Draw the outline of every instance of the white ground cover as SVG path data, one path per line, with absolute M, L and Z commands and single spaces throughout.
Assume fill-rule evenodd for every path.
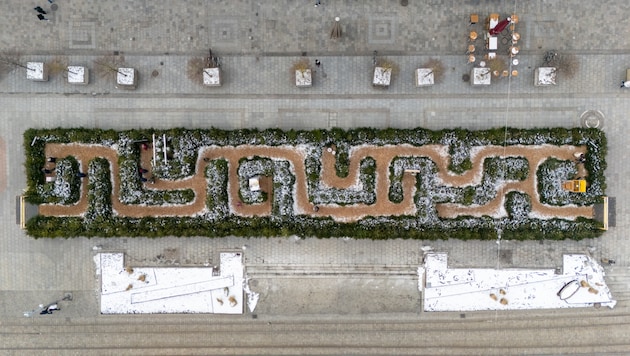
M 120 85 L 132 86 L 135 85 L 135 72 L 134 68 L 127 68 L 121 67 L 123 68 L 118 68 L 117 73 L 117 83 Z
M 378 67 L 378 66 L 374 68 L 373 81 L 373 85 L 378 86 L 389 86 L 391 81 L 391 74 L 392 70 L 390 68 Z
M 244 275 L 241 252 L 220 253 L 220 274 L 211 267 L 151 267 L 126 268 L 123 253 L 100 253 L 95 256 L 96 270 L 101 279 L 101 314 L 179 313 L 202 313 L 243 314 Z M 257 293 L 248 294 L 251 310 L 258 298 Z
M 89 72 L 87 68 L 82 66 L 67 66 L 68 83 L 75 84 L 88 84 L 88 74 Z
M 596 304 L 613 308 L 616 304 L 604 280 L 605 273 L 602 267 L 589 256 L 576 254 L 563 255 L 563 274 L 556 274 L 553 269 L 497 269 L 447 268 L 447 255 L 442 253 L 431 253 L 426 255 L 424 267 L 419 267 L 419 287 L 423 294 L 425 311 L 468 311 L 491 310 L 542 309 L 589 307 Z M 571 296 L 564 295 L 562 300 L 559 293 L 566 284 L 580 286 Z

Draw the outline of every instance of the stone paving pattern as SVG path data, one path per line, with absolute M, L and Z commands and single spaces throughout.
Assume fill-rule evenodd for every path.
M 106 250 L 126 252 L 132 263 L 168 265 L 175 260 L 181 264 L 217 263 L 219 250 L 245 248 L 245 264 L 417 265 L 422 262 L 422 245 L 449 253 L 449 263 L 454 266 L 501 267 L 560 267 L 563 253 L 591 252 L 595 257 L 615 258 L 617 265 L 608 270 L 618 282 L 610 288 L 626 298 L 616 306 L 622 310 L 628 307 L 630 243 L 625 229 L 629 226 L 627 176 L 629 126 L 624 121 L 630 111 L 629 92 L 618 87 L 630 65 L 630 27 L 626 26 L 627 1 L 533 1 L 447 0 L 413 1 L 405 8 L 396 1 L 325 1 L 316 9 L 310 1 L 210 1 L 156 2 L 146 0 L 56 1 L 58 10 L 49 14 L 50 22 L 38 21 L 30 3 L 10 0 L 1 2 L 0 49 L 20 51 L 23 60 L 46 60 L 58 55 L 68 55 L 72 63 L 93 66 L 93 60 L 117 50 L 125 54 L 126 62 L 140 71 L 140 84 L 136 91 L 117 90 L 111 82 L 92 76 L 88 86 L 69 86 L 60 76 L 45 83 L 28 82 L 21 68 L 0 79 L 0 220 L 3 227 L 0 231 L 0 317 L 22 318 L 22 312 L 61 297 L 66 290 L 76 294 L 72 315 L 95 316 L 97 312 L 93 263 L 94 245 Z M 582 112 L 598 109 L 604 116 L 602 129 L 608 134 L 607 194 L 616 198 L 616 224 L 599 239 L 579 241 L 501 241 L 499 251 L 494 241 L 356 241 L 352 240 L 207 238 L 32 240 L 16 225 L 15 198 L 25 186 L 22 132 L 29 127 L 89 127 L 121 129 L 143 127 L 295 128 L 299 129 L 366 126 L 482 129 L 507 125 L 515 127 L 579 126 Z M 519 77 L 476 89 L 461 79 L 470 69 L 464 56 L 470 12 L 507 14 L 514 12 L 520 15 L 519 30 L 522 34 Z M 555 87 L 533 87 L 533 70 L 542 63 L 543 52 L 552 49 L 577 55 L 581 66 L 574 79 L 561 78 Z M 191 56 L 205 56 L 209 47 L 220 57 L 226 78 L 223 88 L 203 88 L 186 79 L 185 66 Z M 390 88 L 381 91 L 369 85 L 373 50 L 397 63 L 401 69 Z M 440 57 L 447 69 L 444 81 L 430 88 L 414 88 L 412 70 L 431 57 Z M 316 70 L 314 88 L 296 89 L 290 82 L 289 69 L 304 53 L 312 60 L 319 57 L 324 67 Z M 338 42 L 327 38 L 335 16 L 340 16 L 344 34 Z

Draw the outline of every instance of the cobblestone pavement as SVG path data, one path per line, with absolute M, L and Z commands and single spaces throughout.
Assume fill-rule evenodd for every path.
M 628 14 L 626 1 L 450 1 L 446 0 L 412 1 L 405 7 L 398 1 L 325 1 L 316 9 L 311 1 L 205 1 L 167 2 L 106 0 L 95 2 L 56 0 L 57 10 L 48 12 L 49 21 L 38 21 L 31 6 L 17 0 L 1 2 L 0 48 L 20 51 L 22 60 L 46 60 L 66 54 L 70 62 L 94 68 L 93 60 L 117 50 L 125 54 L 126 63 L 140 70 L 140 85 L 134 92 L 115 89 L 113 83 L 92 74 L 88 86 L 70 86 L 59 76 L 46 83 L 29 82 L 20 68 L 0 78 L 0 217 L 3 227 L 0 231 L 0 315 L 4 321 L 22 317 L 23 312 L 72 292 L 75 297 L 67 316 L 94 315 L 98 308 L 92 259 L 94 245 L 109 251 L 124 251 L 133 263 L 154 265 L 214 263 L 220 250 L 245 248 L 245 263 L 259 267 L 291 264 L 348 266 L 353 265 L 418 265 L 422 260 L 422 245 L 449 253 L 449 262 L 454 266 L 559 267 L 562 253 L 585 252 L 617 260 L 617 266 L 611 269 L 613 294 L 623 296 L 617 308 L 627 310 L 630 287 L 628 254 L 630 247 L 625 231 L 629 222 L 626 185 L 629 129 L 624 120 L 630 108 L 629 93 L 618 88 L 630 63 L 630 26 L 621 26 Z M 616 224 L 599 239 L 579 241 L 501 242 L 500 247 L 493 241 L 358 241 L 352 240 L 207 238 L 32 240 L 16 225 L 15 198 L 25 186 L 22 132 L 28 127 L 90 127 L 124 129 L 138 127 L 274 127 L 303 129 L 337 127 L 460 127 L 479 129 L 508 125 L 515 127 L 580 126 L 580 116 L 590 109 L 603 113 L 602 127 L 608 136 L 607 193 L 616 199 Z M 514 12 L 520 15 L 519 30 L 522 34 L 519 76 L 480 89 L 461 80 L 470 70 L 464 55 L 471 11 L 483 16 L 495 11 L 505 15 Z M 581 65 L 575 78 L 560 78 L 557 87 L 533 87 L 533 72 L 548 49 L 574 54 Z M 209 47 L 221 58 L 226 83 L 221 88 L 204 88 L 191 82 L 185 75 L 186 62 L 193 56 L 205 56 Z M 373 50 L 397 63 L 400 69 L 390 89 L 378 90 L 369 85 Z M 447 69 L 443 82 L 429 88 L 413 87 L 413 70 L 431 57 L 441 58 Z M 289 67 L 304 54 L 313 62 L 316 57 L 324 64 L 316 70 L 314 88 L 299 89 L 290 84 Z M 340 16 L 344 34 L 338 41 L 328 39 L 334 16 Z M 402 311 L 409 301 L 402 301 L 390 311 Z M 158 258 L 167 251 L 176 258 L 168 261 Z

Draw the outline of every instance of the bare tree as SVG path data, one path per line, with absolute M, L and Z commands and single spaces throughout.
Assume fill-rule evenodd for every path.
M 120 55 L 110 55 L 99 58 L 93 62 L 96 64 L 96 72 L 98 76 L 102 78 L 115 77 L 119 73 L 125 75 L 124 73 L 119 72 L 119 68 L 125 65 L 125 60 L 124 56 Z
M 0 53 L 0 75 L 4 76 L 4 75 L 8 74 L 17 68 L 22 68 L 27 69 L 27 66 L 21 62 L 21 55 L 17 52 L 13 53 Z
M 377 58 L 375 67 L 379 67 L 383 68 L 387 71 L 389 71 L 393 74 L 391 75 L 398 74 L 399 70 L 399 66 L 394 62 L 386 58 Z
M 64 73 L 68 71 L 68 58 L 64 56 L 56 56 L 58 57 L 54 57 L 51 61 L 47 63 L 48 67 L 49 75 L 54 76 L 61 73 Z
M 442 62 L 442 61 L 438 59 L 431 58 L 421 66 L 424 68 L 428 68 L 430 69 L 432 74 L 433 74 L 434 82 L 436 83 L 440 82 L 443 77 L 445 69 L 445 67 Z
M 505 61 L 499 58 L 495 58 L 488 60 L 487 65 L 491 72 L 496 76 L 501 75 L 501 74 L 507 67 Z
M 579 61 L 575 55 L 571 54 L 562 54 L 558 57 L 556 66 L 559 73 L 564 77 L 569 78 L 573 78 L 579 69 Z
M 194 83 L 201 85 L 203 84 L 203 72 L 204 68 L 207 68 L 207 63 L 206 59 L 199 57 L 193 57 L 188 61 L 187 70 L 187 75 L 190 80 Z
M 310 68 L 310 63 L 308 59 L 306 57 L 295 62 L 291 68 L 291 73 L 292 75 L 297 71 L 303 72 Z
M 557 72 L 567 78 L 571 78 L 575 76 L 575 75 L 579 69 L 579 60 L 575 55 L 571 54 L 561 54 L 556 52 L 552 50 L 547 52 L 544 57 L 543 61 L 543 65 L 550 67 L 555 67 Z

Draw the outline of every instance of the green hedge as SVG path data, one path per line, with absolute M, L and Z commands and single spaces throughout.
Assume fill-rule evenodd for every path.
M 293 179 L 285 182 L 273 180 L 274 189 L 285 189 L 273 203 L 272 216 L 245 218 L 231 214 L 227 205 L 227 180 L 220 180 L 216 188 L 208 187 L 208 213 L 193 217 L 160 217 L 130 218 L 114 216 L 106 207 L 110 203 L 95 196 L 107 195 L 108 165 L 96 159 L 91 166 L 88 218 L 37 216 L 27 222 L 27 231 L 33 237 L 116 236 L 201 236 L 216 237 L 232 235 L 239 236 L 314 236 L 322 238 L 348 236 L 356 238 L 384 239 L 393 238 L 436 239 L 454 238 L 465 239 L 495 239 L 500 230 L 503 239 L 578 239 L 595 237 L 601 234 L 601 224 L 593 220 L 580 218 L 573 221 L 560 219 L 538 220 L 527 216 L 527 197 L 520 193 L 509 194 L 505 204 L 511 215 L 502 219 L 462 216 L 452 219 L 438 218 L 434 205 L 453 193 L 460 202 L 476 200 L 478 188 L 445 188 L 440 192 L 432 191 L 432 178 L 420 176 L 416 178 L 417 194 L 413 198 L 419 213 L 414 216 L 392 216 L 366 217 L 353 223 L 338 223 L 330 219 L 292 214 L 292 197 L 287 190 L 294 181 L 287 162 L 274 161 L 274 167 Z M 29 129 L 24 134 L 25 166 L 28 179 L 26 194 L 28 201 L 37 204 L 45 202 L 38 189 L 45 181 L 41 169 L 45 161 L 44 148 L 47 142 L 64 143 L 74 142 L 109 146 L 117 145 L 121 160 L 136 159 L 139 153 L 137 141 L 166 134 L 169 140 L 169 163 L 155 168 L 162 178 L 175 179 L 188 177 L 195 172 L 199 149 L 209 146 L 270 145 L 306 145 L 315 149 L 306 158 L 309 191 L 318 181 L 321 168 L 318 155 L 327 144 L 335 144 L 338 152 L 336 167 L 338 175 L 342 176 L 349 163 L 345 155 L 350 147 L 363 144 L 384 145 L 407 144 L 417 146 L 429 144 L 446 144 L 453 155 L 449 170 L 457 173 L 469 169 L 470 149 L 475 146 L 492 145 L 585 145 L 587 149 L 587 168 L 591 203 L 605 192 L 606 140 L 604 133 L 595 129 L 494 129 L 482 131 L 469 131 L 460 129 L 433 131 L 422 129 L 384 129 L 361 128 L 344 131 L 340 129 L 303 131 L 270 129 L 266 130 L 247 129 L 230 131 L 174 128 L 167 130 L 124 130 L 58 129 Z M 209 163 L 206 173 L 207 179 L 227 174 L 227 161 L 216 160 Z M 374 184 L 375 166 L 367 161 L 361 163 L 363 184 L 368 187 Z M 503 177 L 518 180 L 532 172 L 518 170 L 501 172 Z

